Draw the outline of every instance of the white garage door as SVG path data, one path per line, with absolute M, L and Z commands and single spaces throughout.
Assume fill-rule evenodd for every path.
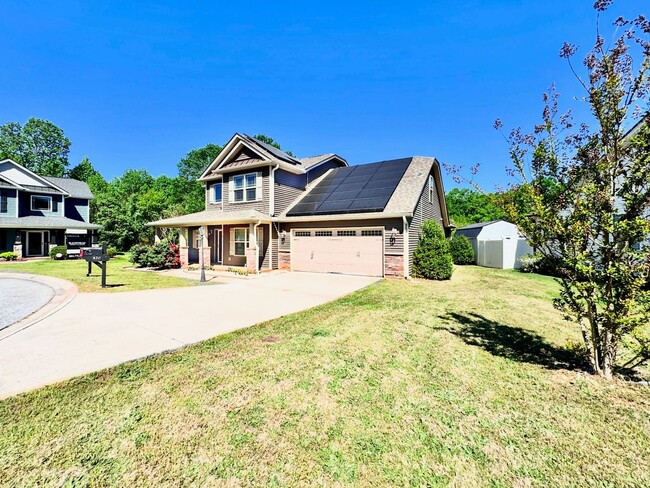
M 354 274 L 372 276 L 383 276 L 383 229 L 319 229 L 317 230 L 293 230 L 292 234 L 291 255 L 292 270 L 297 271 L 324 272 Z

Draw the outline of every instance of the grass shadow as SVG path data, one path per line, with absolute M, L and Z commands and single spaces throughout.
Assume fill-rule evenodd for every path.
M 589 365 L 585 358 L 577 352 L 551 344 L 538 334 L 520 328 L 507 325 L 496 322 L 476 313 L 461 314 L 455 313 L 450 313 L 439 317 L 458 326 L 445 329 L 463 340 L 467 344 L 480 347 L 494 355 L 520 362 L 540 365 L 549 369 L 568 369 L 589 370 Z

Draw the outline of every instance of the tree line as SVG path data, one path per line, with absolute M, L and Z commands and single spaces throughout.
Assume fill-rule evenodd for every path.
M 101 242 L 124 251 L 129 250 L 134 244 L 152 243 L 154 230 L 145 224 L 151 221 L 204 210 L 204 185 L 197 180 L 208 166 L 222 150 L 222 146 L 212 143 L 190 151 L 177 162 L 178 175 L 173 176 L 161 175 L 156 177 L 144 169 L 127 169 L 121 176 L 108 180 L 94 167 L 90 159 L 85 155 L 77 165 L 70 166 L 69 153 L 72 142 L 65 136 L 63 130 L 50 121 L 31 117 L 23 126 L 17 122 L 8 122 L 0 127 L 0 160 L 8 158 L 43 176 L 75 178 L 87 183 L 95 197 L 90 203 L 91 221 L 100 225 L 99 236 Z M 279 144 L 271 138 L 259 133 L 255 137 L 278 148 Z

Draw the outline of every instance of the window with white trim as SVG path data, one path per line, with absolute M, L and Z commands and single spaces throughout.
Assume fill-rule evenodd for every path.
M 331 237 L 332 235 L 332 231 L 315 231 L 315 236 L 319 236 L 323 237 L 324 236 Z
M 429 175 L 428 183 L 429 197 L 429 203 L 433 203 L 434 197 L 434 179 L 432 175 Z
M 216 203 L 214 204 L 222 203 L 222 183 L 216 183 L 211 186 L 210 197 L 210 203 Z
M 248 174 L 232 176 L 230 179 L 230 201 L 237 203 L 255 201 L 261 200 L 261 195 L 262 191 L 261 187 L 262 177 L 260 173 L 250 173 Z
M 311 237 L 311 231 L 295 231 L 295 236 L 298 237 Z
M 230 255 L 237 256 L 245 256 L 248 245 L 248 228 L 232 228 L 230 231 Z
M 31 195 L 31 211 L 52 211 L 52 196 Z
M 337 232 L 337 236 L 356 236 L 356 230 L 340 230 L 338 231 Z
M 362 230 L 361 233 L 362 236 L 381 236 L 383 235 L 383 231 L 380 229 L 376 229 L 372 230 Z

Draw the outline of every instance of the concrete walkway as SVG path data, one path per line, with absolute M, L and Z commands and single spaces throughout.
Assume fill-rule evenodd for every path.
M 309 308 L 338 298 L 376 282 L 377 278 L 342 275 L 288 272 L 263 275 L 258 278 L 213 286 L 153 290 L 110 294 L 90 293 L 77 295 L 67 306 L 39 322 L 14 334 L 0 339 L 0 398 L 122 363 L 126 361 L 177 348 L 267 320 Z

